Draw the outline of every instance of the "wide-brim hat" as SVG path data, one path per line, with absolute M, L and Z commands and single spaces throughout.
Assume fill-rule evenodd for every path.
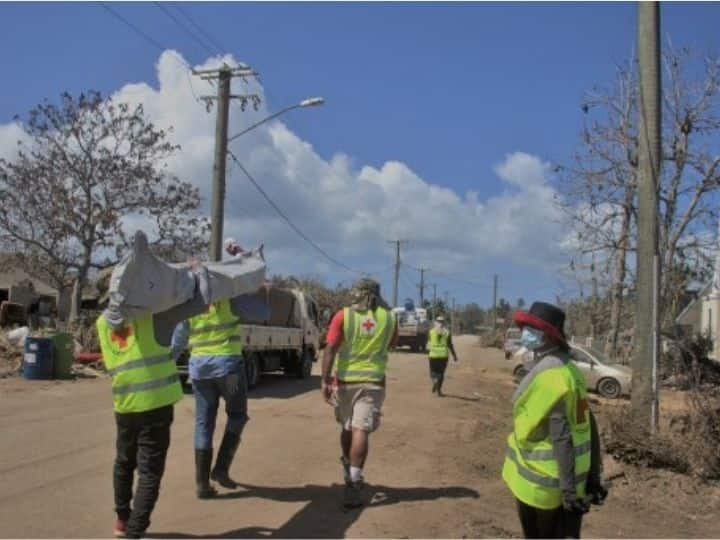
M 527 326 L 543 332 L 554 341 L 562 345 L 567 345 L 567 339 L 564 332 L 565 314 L 561 309 L 551 304 L 540 302 L 534 302 L 529 311 L 525 311 L 519 310 L 514 313 L 513 320 L 516 325 L 521 328 Z

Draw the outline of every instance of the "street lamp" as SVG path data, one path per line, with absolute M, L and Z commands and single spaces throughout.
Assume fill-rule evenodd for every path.
M 228 139 L 228 143 L 234 140 L 262 124 L 283 114 L 291 110 L 298 108 L 303 108 L 319 106 L 323 104 L 325 100 L 321 97 L 310 97 L 296 104 L 287 107 L 259 121 L 233 136 Z
M 224 216 L 225 188 L 225 184 L 224 161 L 223 164 L 222 180 L 213 184 L 213 210 L 211 216 L 211 260 L 219 261 L 222 257 L 221 252 Z M 311 97 L 301 101 L 298 103 L 287 107 L 259 121 L 233 136 L 225 139 L 224 151 L 224 157 L 226 160 L 229 152 L 228 144 L 232 141 L 236 139 L 266 122 L 296 108 L 303 108 L 319 106 L 323 104 L 325 100 L 321 97 Z M 223 156 L 222 150 L 223 146 L 221 141 L 220 146 L 220 156 Z M 218 157 L 216 153 L 216 167 L 217 169 Z M 228 131 L 225 130 L 225 137 Z

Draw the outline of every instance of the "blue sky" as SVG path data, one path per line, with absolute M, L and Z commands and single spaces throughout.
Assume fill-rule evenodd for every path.
M 635 47 L 636 5 L 628 3 L 558 4 L 386 4 L 186 3 L 182 6 L 228 53 L 260 70 L 269 112 L 308 96 L 321 95 L 328 99 L 325 107 L 284 115 L 282 125 L 328 163 L 339 154 L 346 156 L 348 169 L 357 172 L 366 167 L 381 171 L 386 162 L 400 162 L 429 185 L 450 188 L 463 201 L 470 190 L 480 202 L 518 190 L 518 181 L 500 181 L 496 170 L 512 153 L 523 152 L 545 162 L 564 162 L 576 147 L 582 118 L 579 105 L 584 91 L 612 79 L 615 64 L 627 58 Z M 55 98 L 62 90 L 78 91 L 92 87 L 112 94 L 128 83 L 144 82 L 157 88 L 160 52 L 95 3 L 2 3 L 0 9 L 4 30 L 0 38 L 0 60 L 5 74 L 0 99 L 0 125 L 46 98 Z M 409 264 L 436 267 L 465 281 L 479 281 L 483 286 L 473 286 L 436 275 L 428 278 L 462 302 L 490 303 L 492 274 L 501 274 L 501 296 L 552 299 L 559 288 L 555 261 L 523 263 L 499 253 L 486 257 L 480 248 L 449 266 L 455 244 L 442 251 L 443 237 L 436 230 L 425 238 L 422 220 L 404 258 Z M 712 52 L 720 51 L 720 8 L 717 4 L 667 3 L 662 5 L 662 34 L 674 43 Z M 152 3 L 113 3 L 112 7 L 167 48 L 175 49 L 194 65 L 205 63 L 211 56 Z M 389 294 L 391 251 L 387 244 L 359 253 L 346 253 L 345 239 L 319 239 L 325 249 L 358 267 L 372 259 L 381 259 L 383 285 Z M 336 282 L 352 278 L 340 270 L 308 266 L 302 270 Z M 440 220 L 428 219 L 427 228 L 453 231 L 454 216 L 451 212 Z M 407 267 L 401 285 L 401 297 L 407 296 L 418 273 Z M 273 269 L 280 274 L 293 272 L 280 257 Z M 558 240 L 538 236 L 536 245 Z M 522 250 L 536 249 L 532 242 L 517 246 Z M 270 191 L 283 189 L 269 181 Z M 301 212 L 297 223 L 306 223 Z M 500 233 L 495 241 L 507 241 Z

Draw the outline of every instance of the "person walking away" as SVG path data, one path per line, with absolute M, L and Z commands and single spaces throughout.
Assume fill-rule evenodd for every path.
M 347 509 L 362 506 L 363 469 L 368 455 L 369 435 L 379 428 L 382 405 L 385 399 L 386 383 L 385 376 L 389 351 L 397 342 L 397 327 L 393 314 L 381 297 L 379 283 L 369 279 L 363 279 L 356 284 L 352 292 L 353 302 L 351 306 L 338 311 L 330 323 L 323 359 L 321 389 L 324 400 L 334 406 L 336 419 L 341 426 L 340 438 L 345 485 L 343 504 Z M 331 377 L 337 354 L 337 363 L 335 378 Z
M 432 393 L 437 393 L 438 397 L 443 397 L 442 387 L 450 353 L 452 353 L 454 361 L 457 362 L 458 360 L 452 341 L 452 336 L 450 331 L 445 325 L 445 317 L 439 316 L 435 319 L 433 328 L 429 331 L 428 336 L 427 348 L 429 352 L 429 366 L 430 376 L 432 383 Z
M 600 442 L 594 418 L 588 406 L 586 384 L 582 375 L 571 360 L 564 330 L 565 313 L 554 305 L 535 301 L 528 312 L 519 311 L 514 314 L 514 323 L 522 329 L 521 342 L 531 356 L 530 370 L 520 383 L 513 396 L 513 430 L 507 440 L 508 448 L 502 472 L 503 479 L 515 497 L 522 528 L 525 538 L 580 538 L 582 517 L 589 509 L 589 504 L 602 504 L 608 494 L 602 483 Z
M 175 330 L 172 342 L 173 356 L 177 357 L 188 345 L 190 349 L 189 372 L 196 404 L 194 441 L 196 493 L 199 499 L 213 498 L 218 492 L 210 483 L 210 479 L 229 489 L 237 489 L 237 484 L 229 475 L 229 470 L 240 443 L 242 432 L 249 418 L 247 414 L 247 379 L 239 326 L 243 317 L 250 317 L 254 320 L 266 317 L 267 307 L 253 295 L 244 295 L 228 300 L 223 300 L 210 305 L 207 311 L 179 324 Z M 213 438 L 220 398 L 224 399 L 227 418 L 225 430 L 213 467 Z
M 114 530 L 115 537 L 140 538 L 150 525 L 150 517 L 157 501 L 169 446 L 174 404 L 182 398 L 183 394 L 175 363 L 170 354 L 173 329 L 179 321 L 202 312 L 208 307 L 201 291 L 208 291 L 205 277 L 196 275 L 195 295 L 191 300 L 162 313 L 143 316 L 114 325 L 109 322 L 118 318 L 107 315 L 107 309 L 97 318 L 96 327 L 105 367 L 112 378 L 111 386 L 117 433 L 113 481 L 116 519 Z M 134 470 L 138 471 L 138 483 L 133 497 Z M 108 272 L 105 282 L 98 285 L 105 290 L 110 277 Z

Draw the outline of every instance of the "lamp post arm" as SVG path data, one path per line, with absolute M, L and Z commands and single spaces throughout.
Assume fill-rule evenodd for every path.
M 244 130 L 234 135 L 228 139 L 228 143 L 234 140 L 262 124 L 275 118 L 295 108 L 299 108 L 303 105 L 296 104 L 280 110 L 273 114 L 261 120 L 250 126 Z

